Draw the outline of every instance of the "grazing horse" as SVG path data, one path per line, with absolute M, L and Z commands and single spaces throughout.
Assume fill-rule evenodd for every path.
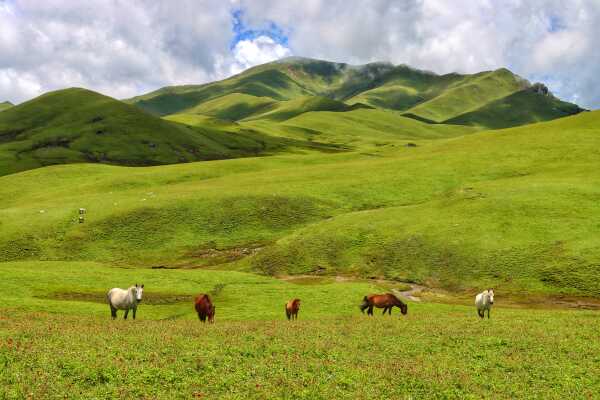
M 490 317 L 490 311 L 494 302 L 494 293 L 493 289 L 489 289 L 477 294 L 475 299 L 475 303 L 477 310 L 477 312 L 480 318 L 484 318 L 486 309 L 487 310 L 488 320 Z
M 209 323 L 214 323 L 215 307 L 212 302 L 208 294 L 200 294 L 195 298 L 195 302 L 194 307 L 197 313 L 199 318 L 201 322 L 206 322 L 207 318 Z
M 117 315 L 117 310 L 125 310 L 124 317 L 126 320 L 130 309 L 133 309 L 133 319 L 135 320 L 136 316 L 137 306 L 142 300 L 144 285 L 135 284 L 135 286 L 131 286 L 127 290 L 116 288 L 111 289 L 107 294 L 107 298 L 111 311 L 111 315 L 112 319 L 116 319 Z
M 403 315 L 407 315 L 407 305 L 399 299 L 393 294 L 389 293 L 385 294 L 372 294 L 364 297 L 362 303 L 359 307 L 364 314 L 364 310 L 368 308 L 368 315 L 373 315 L 373 307 L 383 308 L 383 316 L 387 311 L 389 315 L 391 315 L 391 311 L 394 306 L 399 307 Z
M 301 300 L 296 298 L 296 299 L 291 300 L 286 303 L 285 308 L 286 315 L 288 320 L 293 320 L 298 318 L 298 314 Z

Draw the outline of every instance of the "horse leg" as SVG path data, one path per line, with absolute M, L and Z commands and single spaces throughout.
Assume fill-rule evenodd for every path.
M 391 311 L 392 313 L 393 306 L 391 307 L 389 307 L 388 311 L 388 315 L 392 316 L 391 315 Z
M 382 314 L 383 315 L 385 315 L 387 311 L 388 308 L 386 307 L 384 307 Z
M 373 306 L 369 306 L 368 313 L 368 315 L 373 316 Z
M 111 312 L 111 316 L 113 320 L 117 318 L 117 309 L 112 306 L 112 303 L 110 306 Z
M 126 309 L 124 314 L 124 318 L 126 321 L 129 311 L 129 309 Z
M 487 311 L 488 316 L 488 320 L 490 317 L 490 311 L 489 307 Z
M 134 307 L 133 310 L 133 320 L 137 319 L 136 318 L 136 315 L 137 307 Z
M 480 318 L 484 318 L 484 312 L 481 311 L 483 310 L 477 309 L 477 312 Z

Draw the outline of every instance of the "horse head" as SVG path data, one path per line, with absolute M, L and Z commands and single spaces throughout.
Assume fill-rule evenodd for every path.
M 404 315 L 406 315 L 408 310 L 407 304 L 403 303 L 400 304 L 401 313 Z
M 494 293 L 493 289 L 488 289 L 487 294 L 489 304 L 492 305 L 494 302 Z
M 135 300 L 138 302 L 141 302 L 143 293 L 144 285 L 139 285 L 136 283 L 134 291 Z

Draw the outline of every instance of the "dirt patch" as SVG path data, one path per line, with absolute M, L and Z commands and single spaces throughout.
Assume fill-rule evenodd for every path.
M 208 267 L 233 262 L 249 256 L 253 256 L 264 247 L 264 243 L 256 243 L 254 244 L 249 244 L 242 246 L 219 249 L 215 247 L 205 247 L 192 250 L 185 254 L 185 258 L 192 259 L 200 264 L 199 266 L 204 266 Z

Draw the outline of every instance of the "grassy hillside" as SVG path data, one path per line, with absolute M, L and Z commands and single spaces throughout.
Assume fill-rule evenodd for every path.
M 428 124 L 409 118 L 404 117 L 397 113 L 380 110 L 359 108 L 348 112 L 306 112 L 276 124 L 269 120 L 260 119 L 243 121 L 242 125 L 274 136 L 281 136 L 304 140 L 335 144 L 354 149 L 368 151 L 389 149 L 409 143 L 426 141 L 452 137 L 468 134 L 477 131 L 474 128 L 441 124 Z
M 293 273 L 345 274 L 363 276 L 377 276 L 410 281 L 460 291 L 491 284 L 506 292 L 525 290 L 535 293 L 556 294 L 600 295 L 597 279 L 600 246 L 595 239 L 595 215 L 599 215 L 596 168 L 599 156 L 589 149 L 598 147 L 600 113 L 592 112 L 551 122 L 424 143 L 417 147 L 383 147 L 375 151 L 326 154 L 291 155 L 145 168 L 129 168 L 95 165 L 57 166 L 0 177 L 0 258 L 7 260 L 88 260 L 130 265 L 214 266 L 255 270 L 270 274 Z M 89 209 L 86 223 L 76 224 L 76 211 L 80 206 Z
M 160 119 L 146 113 L 135 107 L 84 89 L 68 89 L 47 94 L 2 112 L 0 116 L 0 175 L 47 165 L 80 162 L 96 162 L 131 165 L 150 165 L 236 157 L 262 154 L 284 149 L 289 146 L 305 146 L 301 144 L 269 137 L 256 132 L 228 132 L 211 125 L 194 128 Z
M 338 112 L 349 111 L 355 108 L 344 103 L 324 97 L 318 96 L 303 96 L 291 100 L 278 102 L 267 110 L 261 113 L 256 113 L 245 120 L 261 119 L 269 121 L 280 122 L 297 116 L 305 113 L 319 111 L 325 111 Z
M 480 107 L 484 104 L 506 96 L 525 87 L 525 82 L 521 79 L 505 69 L 500 69 L 495 71 L 466 77 L 457 83 L 451 86 L 445 91 L 439 95 L 408 110 L 407 112 L 421 118 L 437 122 L 441 122 L 455 116 Z
M 267 97 L 277 100 L 286 100 L 299 96 L 311 94 L 287 75 L 276 69 L 268 69 L 259 71 L 250 70 L 243 74 L 232 77 L 222 81 L 198 86 L 169 87 L 144 95 L 133 98 L 126 101 L 150 113 L 158 115 L 166 115 L 184 111 L 197 106 L 206 101 L 229 94 L 238 93 L 259 97 Z
M 444 121 L 444 123 L 451 124 L 479 126 L 494 129 L 517 126 L 560 118 L 581 112 L 581 109 L 575 104 L 564 102 L 552 96 L 544 95 L 526 89 L 514 93 L 498 100 L 489 103 L 474 110 Z
M 227 121 L 237 121 L 265 110 L 270 110 L 272 105 L 277 102 L 269 97 L 260 97 L 239 93 L 232 93 L 204 102 L 199 105 L 183 111 L 181 114 L 197 114 L 210 116 Z
M 0 111 L 3 111 L 10 108 L 14 106 L 13 104 L 7 101 L 0 103 Z

